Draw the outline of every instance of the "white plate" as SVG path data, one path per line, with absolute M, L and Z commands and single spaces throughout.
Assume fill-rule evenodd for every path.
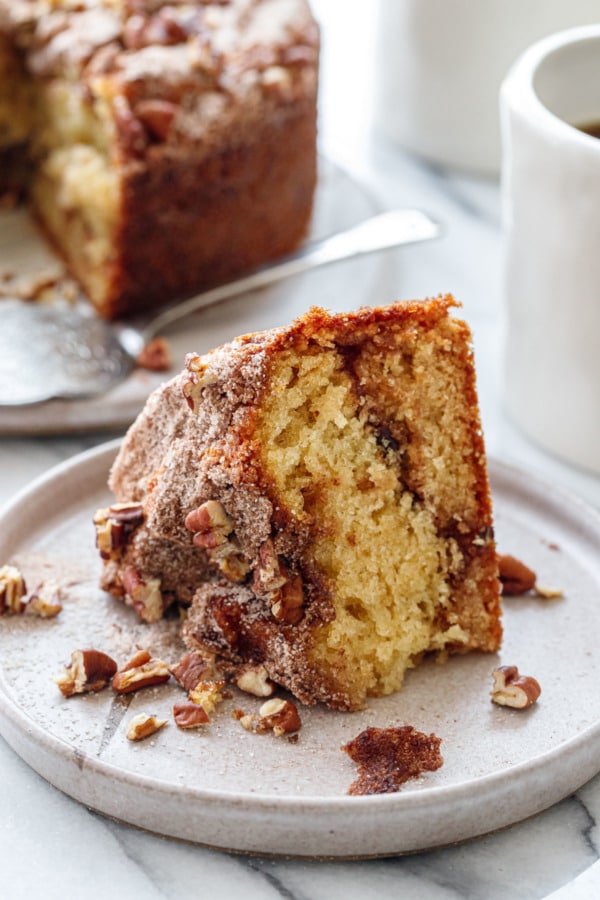
M 235 706 L 254 712 L 260 701 L 239 693 L 219 707 L 213 723 L 203 731 L 181 732 L 171 721 L 171 704 L 184 696 L 176 685 L 150 689 L 123 702 L 109 691 L 65 700 L 52 680 L 74 649 L 94 645 L 124 663 L 137 641 L 172 662 L 180 658 L 173 624 L 142 626 L 132 612 L 96 588 L 100 569 L 91 520 L 95 509 L 110 500 L 104 482 L 117 445 L 112 442 L 63 464 L 22 493 L 0 517 L 0 561 L 17 560 L 33 588 L 39 576 L 53 574 L 69 588 L 64 610 L 54 621 L 12 616 L 0 620 L 0 731 L 18 754 L 47 780 L 81 802 L 105 814 L 155 832 L 229 850 L 311 857 L 368 857 L 420 850 L 471 838 L 511 824 L 539 812 L 577 789 L 600 769 L 600 643 L 600 517 L 581 502 L 525 472 L 491 461 L 499 549 L 519 556 L 538 572 L 538 580 L 564 589 L 563 599 L 506 598 L 504 615 L 505 637 L 501 654 L 452 657 L 444 666 L 428 661 L 410 673 L 401 693 L 372 702 L 364 712 L 346 715 L 321 708 L 301 708 L 303 724 L 298 743 L 246 732 L 229 714 Z M 443 768 L 404 785 L 398 794 L 364 797 L 346 795 L 356 769 L 339 747 L 368 725 L 386 726 L 406 723 L 442 738 Z M 498 663 L 514 664 L 540 681 L 543 693 L 537 704 L 525 712 L 498 707 L 490 703 L 491 671 Z M 169 724 L 150 741 L 132 745 L 124 736 L 128 719 L 142 709 L 170 719 Z
M 205 352 L 241 334 L 286 324 L 313 305 L 320 305 L 336 311 L 344 311 L 365 304 L 389 302 L 396 298 L 382 294 L 388 256 L 381 254 L 362 257 L 286 280 L 274 286 L 224 302 L 182 320 L 165 332 L 172 348 L 173 371 L 159 374 L 136 370 L 122 383 L 100 397 L 75 401 L 56 400 L 18 408 L 6 407 L 0 410 L 0 435 L 47 434 L 119 428 L 129 425 L 142 407 L 148 394 L 163 381 L 180 370 L 186 353 L 190 351 Z M 319 239 L 349 227 L 379 211 L 375 201 L 359 183 L 328 160 L 319 158 L 319 178 L 310 235 L 311 240 Z M 0 211 L 0 281 L 4 272 L 19 273 L 26 277 L 48 271 L 61 272 L 62 266 L 44 242 L 24 210 Z

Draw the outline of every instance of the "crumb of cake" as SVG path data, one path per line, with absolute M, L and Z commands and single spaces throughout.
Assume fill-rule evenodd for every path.
M 191 701 L 186 702 L 173 705 L 173 715 L 176 726 L 182 729 L 188 729 L 197 728 L 209 724 L 210 720 L 208 715 L 202 706 Z
M 113 690 L 117 693 L 122 694 L 134 692 L 147 687 L 163 684 L 169 680 L 171 675 L 169 667 L 164 661 L 152 657 L 148 650 L 140 650 L 123 666 L 115 673 L 112 682 Z
M 117 670 L 117 663 L 107 654 L 92 648 L 73 650 L 69 662 L 55 679 L 57 685 L 63 696 L 70 697 L 74 695 L 100 691 L 107 687 L 110 683 Z
M 502 706 L 518 709 L 525 709 L 536 703 L 541 693 L 541 688 L 537 680 L 531 676 L 520 675 L 518 668 L 514 666 L 500 666 L 492 672 L 493 686 L 490 694 L 492 702 Z
M 358 776 L 347 792 L 352 795 L 367 795 L 397 792 L 403 783 L 428 771 L 434 771 L 442 767 L 443 761 L 440 751 L 441 739 L 434 734 L 427 735 L 418 731 L 413 726 L 402 726 L 385 728 L 369 727 L 341 748 L 358 766 Z
M 195 688 L 189 691 L 188 698 L 194 703 L 201 706 L 209 717 L 213 714 L 217 707 L 224 699 L 223 690 L 227 684 L 225 680 L 218 681 L 200 681 Z
M 0 616 L 20 614 L 24 612 L 26 604 L 25 595 L 27 590 L 25 581 L 21 572 L 18 567 L 11 565 L 4 565 L 0 567 Z
M 52 580 L 41 582 L 34 591 L 28 597 L 25 609 L 25 614 L 32 615 L 42 618 L 55 618 L 62 610 L 62 592 L 60 587 L 56 581 Z
M 536 573 L 518 559 L 509 554 L 499 554 L 498 558 L 499 572 L 499 576 L 502 587 L 502 593 L 505 595 L 517 595 L 526 593 L 534 588 L 536 583 Z
M 137 366 L 150 371 L 161 372 L 167 371 L 171 368 L 172 362 L 172 357 L 169 343 L 164 337 L 156 337 L 146 344 L 135 360 Z
M 534 589 L 535 595 L 543 599 L 558 599 L 564 597 L 564 592 L 559 588 L 536 582 Z
M 151 715 L 146 713 L 140 713 L 135 716 L 129 721 L 126 733 L 127 739 L 131 741 L 138 741 L 143 740 L 158 732 L 167 723 L 167 719 L 158 719 L 155 715 Z
M 0 287 L 0 297 L 7 297 L 19 299 L 24 301 L 33 302 L 48 298 L 48 292 L 52 291 L 54 296 L 58 296 L 57 288 L 62 282 L 61 275 L 53 271 L 38 273 L 34 276 L 19 276 L 12 279 L 6 279 Z

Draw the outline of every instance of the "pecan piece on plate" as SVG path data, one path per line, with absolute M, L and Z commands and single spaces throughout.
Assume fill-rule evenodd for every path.
M 197 728 L 206 724 L 209 722 L 209 717 L 203 707 L 191 701 L 186 702 L 173 705 L 173 714 L 176 725 L 180 728 L 185 729 Z
M 297 733 L 301 729 L 302 723 L 297 708 L 293 702 L 275 697 L 262 704 L 258 714 L 246 714 L 240 709 L 233 710 L 233 715 L 246 730 L 259 734 L 265 734 L 272 731 L 277 738 L 287 734 Z
M 145 713 L 140 713 L 132 718 L 127 726 L 126 736 L 129 741 L 140 741 L 158 732 L 166 723 L 167 719 L 158 719 L 156 716 Z
M 490 695 L 493 702 L 500 705 L 518 709 L 526 709 L 535 703 L 541 694 L 541 688 L 536 679 L 531 676 L 520 675 L 518 668 L 514 666 L 501 666 L 493 671 L 493 685 Z
M 33 615 L 42 618 L 52 618 L 58 615 L 62 610 L 62 598 L 60 588 L 55 581 L 50 580 L 42 583 L 35 589 L 29 597 L 26 604 L 25 613 L 29 615 Z
M 100 691 L 108 685 L 117 670 L 117 663 L 107 654 L 92 648 L 79 649 L 72 652 L 70 662 L 64 667 L 63 671 L 55 680 L 63 696 L 68 697 L 78 694 Z
M 25 600 L 26 586 L 24 579 L 20 571 L 16 566 L 8 565 L 4 565 L 0 567 L 0 615 L 20 614 L 24 612 L 26 604 Z
M 155 658 L 146 650 L 141 650 L 122 667 L 117 671 L 112 680 L 113 689 L 120 694 L 130 693 L 148 687 L 166 683 L 170 677 L 170 671 L 168 665 L 162 660 Z
M 508 554 L 498 555 L 499 576 L 502 587 L 502 593 L 505 595 L 517 595 L 525 593 L 533 589 L 536 583 L 536 573 L 515 557 Z

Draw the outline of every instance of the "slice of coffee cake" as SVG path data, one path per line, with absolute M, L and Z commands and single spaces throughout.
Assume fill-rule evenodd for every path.
M 193 547 L 214 574 L 197 589 L 183 630 L 188 646 L 216 653 L 231 670 L 262 664 L 271 678 L 307 703 L 322 701 L 341 710 L 359 708 L 368 696 L 390 693 L 400 687 L 405 671 L 429 651 L 497 651 L 501 637 L 499 587 L 490 498 L 469 328 L 449 314 L 455 300 L 442 297 L 335 315 L 316 308 L 286 328 L 244 336 L 204 356 L 189 355 L 184 373 L 153 395 L 123 443 L 109 480 L 119 502 L 140 504 L 145 529 L 161 541 Z

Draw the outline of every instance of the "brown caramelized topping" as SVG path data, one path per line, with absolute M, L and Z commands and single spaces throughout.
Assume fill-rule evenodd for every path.
M 428 771 L 434 771 L 442 766 L 443 760 L 439 749 L 441 741 L 435 734 L 425 735 L 409 726 L 383 728 L 369 727 L 341 747 L 358 766 L 358 776 L 347 792 L 352 795 L 367 795 L 397 792 L 403 783 Z

